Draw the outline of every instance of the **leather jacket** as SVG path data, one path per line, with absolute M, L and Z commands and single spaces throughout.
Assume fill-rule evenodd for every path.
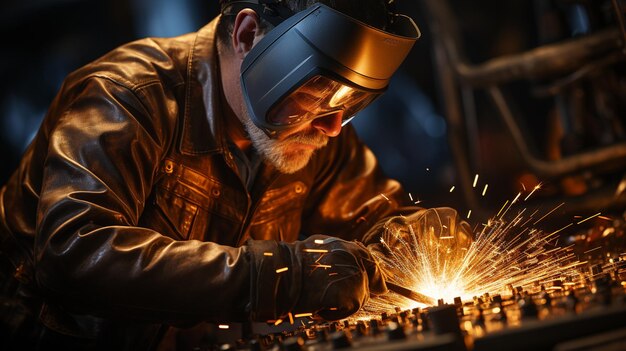
M 18 269 L 21 281 L 46 297 L 41 319 L 48 327 L 65 334 L 97 338 L 112 326 L 144 324 L 244 321 L 249 318 L 251 293 L 247 238 L 294 241 L 316 233 L 369 242 L 364 235 L 372 225 L 387 216 L 400 213 L 408 200 L 398 182 L 384 177 L 372 152 L 360 142 L 350 125 L 314 155 L 307 167 L 294 174 L 281 174 L 268 165 L 263 165 L 250 192 L 241 181 L 227 144 L 220 108 L 220 87 L 215 44 L 216 19 L 197 32 L 174 38 L 150 38 L 126 44 L 67 76 L 35 138 L 9 182 L 0 190 L 0 247 Z

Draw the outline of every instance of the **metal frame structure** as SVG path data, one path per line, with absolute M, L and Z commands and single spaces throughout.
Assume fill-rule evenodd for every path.
M 587 171 L 599 170 L 616 172 L 626 170 L 626 141 L 564 157 L 554 161 L 541 158 L 532 152 L 529 136 L 520 125 L 513 109 L 502 88 L 505 84 L 521 80 L 554 79 L 549 89 L 557 90 L 584 77 L 590 72 L 625 60 L 626 31 L 623 24 L 623 17 L 616 0 L 613 0 L 617 14 L 619 28 L 611 28 L 561 42 L 541 46 L 525 52 L 493 58 L 480 64 L 469 63 L 463 53 L 456 19 L 447 0 L 423 0 L 422 5 L 433 42 L 433 54 L 442 97 L 443 111 L 448 123 L 450 144 L 465 200 L 469 208 L 483 210 L 472 187 L 473 170 L 476 166 L 479 153 L 478 146 L 477 118 L 474 97 L 476 91 L 483 90 L 493 103 L 524 163 L 524 167 L 541 179 L 553 180 Z M 567 201 L 571 208 L 580 211 L 624 206 L 626 202 L 622 197 L 616 198 L 614 189 L 604 189 Z

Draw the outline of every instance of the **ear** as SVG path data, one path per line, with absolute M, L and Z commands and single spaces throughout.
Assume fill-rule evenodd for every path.
M 255 40 L 260 34 L 260 22 L 256 13 L 251 9 L 244 9 L 237 14 L 233 28 L 232 41 L 234 52 L 238 58 L 242 60 L 252 48 L 256 42 Z

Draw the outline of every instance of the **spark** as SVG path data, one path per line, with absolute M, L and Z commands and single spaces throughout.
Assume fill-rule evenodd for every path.
M 476 173 L 473 184 L 473 188 L 476 188 L 479 177 L 478 173 L 477 175 Z
M 436 211 L 431 212 L 431 216 L 424 215 L 414 219 L 410 223 L 390 222 L 384 226 L 380 243 L 384 249 L 371 252 L 378 260 L 382 269 L 389 281 L 438 300 L 453 301 L 456 296 L 465 301 L 471 301 L 474 296 L 481 296 L 485 293 L 507 295 L 511 294 L 512 287 L 521 287 L 528 292 L 539 289 L 537 282 L 549 282 L 557 280 L 574 282 L 584 278 L 582 266 L 586 262 L 580 262 L 574 252 L 573 246 L 559 247 L 557 234 L 574 223 L 549 234 L 540 229 L 528 227 L 527 209 L 520 209 L 507 202 L 497 215 L 475 230 L 474 241 L 464 240 L 462 235 L 450 233 L 444 226 L 451 227 L 446 219 L 439 218 Z M 364 308 L 352 318 L 365 319 L 396 307 L 407 309 L 424 306 L 391 292 L 371 299 Z M 536 215 L 535 210 L 529 218 Z M 559 206 L 548 213 L 554 212 Z
M 229 329 L 229 325 L 223 324 L 219 324 L 218 327 L 220 329 Z
M 313 241 L 315 242 L 313 243 L 318 244 L 324 244 L 324 240 L 322 239 L 317 239 Z
M 455 190 L 455 186 L 452 186 L 449 191 L 451 193 Z
M 468 220 L 471 216 L 472 212 L 472 210 L 469 210 L 468 214 L 467 215 Z
M 507 205 L 509 201 L 507 200 L 504 204 L 500 210 L 497 214 L 496 217 L 499 217 L 501 212 L 502 212 Z
M 288 267 L 284 267 L 279 269 L 278 270 L 277 268 L 276 273 L 282 273 L 286 271 L 288 271 L 289 268 Z
M 294 317 L 290 311 L 288 314 L 288 315 L 291 326 L 292 325 L 294 324 Z
M 264 252 L 264 256 L 271 256 L 269 257 L 273 256 L 273 253 L 269 252 Z
M 580 224 L 586 221 L 596 217 L 602 214 L 600 213 L 598 213 L 585 219 L 578 222 L 576 223 L 579 224 Z
M 390 199 L 384 194 L 382 193 L 380 194 L 385 200 L 390 201 Z
M 409 194 L 408 194 L 411 201 L 412 203 L 414 200 L 412 195 L 409 191 Z
M 484 187 L 482 194 L 483 198 L 485 196 L 489 185 L 487 183 Z
M 309 253 L 328 253 L 328 250 L 322 249 L 305 249 L 302 251 Z
M 538 220 L 539 221 L 534 222 L 534 225 L 538 224 L 540 222 L 545 218 L 562 206 L 566 203 L 562 203 L 556 207 L 545 215 Z
M 526 201 L 532 196 L 534 192 L 540 189 L 542 185 L 540 182 L 539 184 L 534 187 L 532 191 L 528 194 L 524 200 L 525 201 Z
M 310 313 L 301 313 L 299 314 L 295 314 L 294 317 L 299 318 L 310 317 L 314 314 Z
M 602 248 L 602 246 L 597 246 L 599 247 L 596 247 L 592 249 L 588 250 L 584 252 L 586 254 L 590 252 L 592 252 Z
M 280 325 L 281 323 L 282 325 L 283 320 L 281 319 L 279 319 L 275 321 L 274 324 L 276 326 Z
M 556 234 L 573 225 L 573 223 L 571 223 L 562 228 L 550 234 L 549 236 L 552 236 Z

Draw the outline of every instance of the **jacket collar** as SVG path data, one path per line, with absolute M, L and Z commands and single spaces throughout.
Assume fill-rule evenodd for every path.
M 182 128 L 182 135 L 179 145 L 180 152 L 189 155 L 222 152 L 226 149 L 225 135 L 220 104 L 220 92 L 221 88 L 216 44 L 216 28 L 220 18 L 219 16 L 198 31 L 188 56 L 187 69 L 187 80 L 183 121 Z

